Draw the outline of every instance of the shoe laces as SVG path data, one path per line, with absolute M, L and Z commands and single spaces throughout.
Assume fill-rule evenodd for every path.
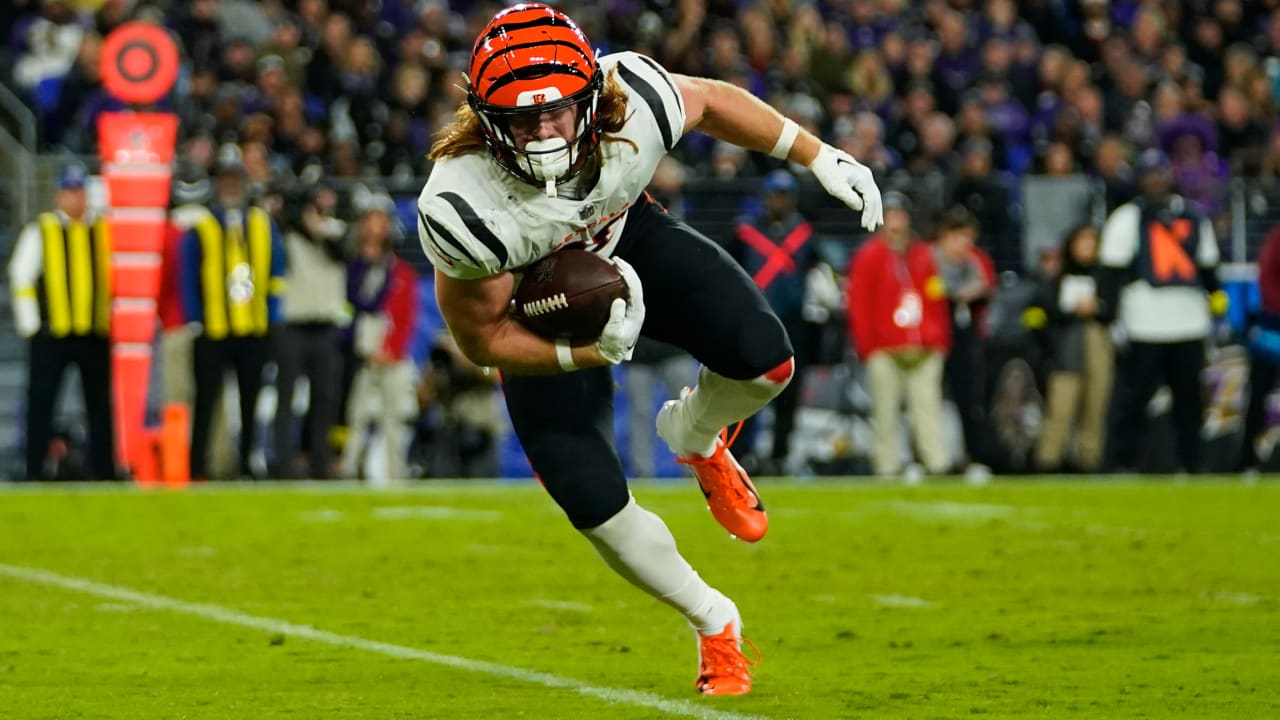
M 677 457 L 676 462 L 696 467 L 711 465 L 722 462 L 724 455 L 736 440 L 742 429 L 743 421 L 739 421 L 734 428 L 732 434 L 728 434 L 728 428 L 722 429 L 719 436 L 722 442 L 718 443 L 711 455 L 704 457 L 694 454 L 689 457 Z M 735 497 L 750 499 L 751 495 L 744 482 L 724 483 L 723 488 L 732 493 Z
M 759 665 L 762 659 L 762 654 L 756 645 L 750 639 L 731 636 L 726 637 L 718 636 L 704 636 L 701 648 L 703 669 L 710 672 L 712 676 L 732 675 L 747 680 L 750 676 L 749 667 Z M 754 657 L 748 657 L 743 651 L 744 645 L 752 650 Z M 704 677 L 709 675 L 704 671 Z

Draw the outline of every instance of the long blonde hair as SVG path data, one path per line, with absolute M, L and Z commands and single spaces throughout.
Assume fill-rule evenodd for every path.
M 486 146 L 480 121 L 465 99 L 456 109 L 453 122 L 439 129 L 434 136 L 434 141 L 427 157 L 432 161 L 459 156 L 484 150 Z M 612 70 L 606 79 L 600 95 L 598 109 L 599 126 L 603 141 L 624 141 L 636 146 L 631 140 L 610 135 L 621 130 L 627 118 L 627 95 L 616 79 L 616 70 Z

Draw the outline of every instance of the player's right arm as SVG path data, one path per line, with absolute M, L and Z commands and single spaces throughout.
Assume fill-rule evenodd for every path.
M 702 77 L 675 75 L 671 77 L 679 93 L 680 103 L 684 116 L 684 132 L 697 129 L 718 139 L 753 151 L 766 152 L 776 158 L 797 163 L 808 168 L 827 192 L 861 214 L 861 226 L 869 232 L 883 224 L 882 198 L 871 171 L 847 153 L 825 143 L 749 92 L 724 81 Z
M 480 279 L 460 279 L 452 277 L 437 269 L 435 273 L 437 301 L 441 312 L 451 334 L 463 354 L 478 366 L 499 368 L 503 372 L 515 375 L 544 375 L 562 372 L 555 344 L 534 334 L 509 315 L 509 308 L 514 289 L 514 277 L 510 271 Z M 573 363 L 578 369 L 611 364 L 601 354 L 596 343 L 571 348 Z

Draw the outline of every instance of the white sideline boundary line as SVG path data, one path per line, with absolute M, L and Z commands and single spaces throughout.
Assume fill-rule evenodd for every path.
M 522 681 L 547 688 L 568 690 L 609 703 L 659 711 L 670 715 L 707 720 L 768 720 L 762 717 L 717 710 L 687 701 L 670 700 L 651 693 L 592 685 L 557 675 L 367 639 L 361 637 L 334 633 L 277 619 L 250 615 L 217 605 L 190 602 L 32 567 L 17 566 L 0 563 L 0 575 L 33 584 L 64 589 L 102 598 L 199 618 L 204 620 L 298 638 L 349 649 L 355 649 L 399 659 L 414 660 L 471 672 Z

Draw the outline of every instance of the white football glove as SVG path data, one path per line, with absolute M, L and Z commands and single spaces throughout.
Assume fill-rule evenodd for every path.
M 824 143 L 809 168 L 815 177 L 829 194 L 837 198 L 856 211 L 861 211 L 861 226 L 870 233 L 883 224 L 883 208 L 881 195 L 870 169 L 860 163 L 847 153 Z
M 610 317 L 596 343 L 601 355 L 612 364 L 617 364 L 631 359 L 645 318 L 642 283 L 630 264 L 618 257 L 614 257 L 610 260 L 619 270 L 627 284 L 630 298 L 626 300 L 620 298 L 613 301 L 610 310 Z

